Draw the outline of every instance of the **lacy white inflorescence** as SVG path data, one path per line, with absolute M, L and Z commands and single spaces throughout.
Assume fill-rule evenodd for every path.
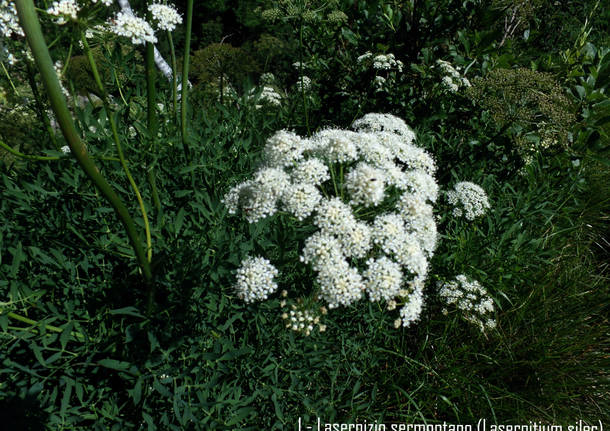
M 263 152 L 265 164 L 252 178 L 231 188 L 223 200 L 230 213 L 242 212 L 248 221 L 255 222 L 280 210 L 292 215 L 299 221 L 314 226 L 318 229 L 305 240 L 300 256 L 301 262 L 310 266 L 316 273 L 317 298 L 326 302 L 329 308 L 350 305 L 367 295 L 370 301 L 387 301 L 389 310 L 395 308 L 398 303 L 403 304 L 397 326 L 408 326 L 419 318 L 424 303 L 423 288 L 428 271 L 428 263 L 436 248 L 437 234 L 432 205 L 438 196 L 438 187 L 433 176 L 436 169 L 433 159 L 426 151 L 413 145 L 415 134 L 401 119 L 388 114 L 369 114 L 353 123 L 354 131 L 335 129 L 322 130 L 307 139 L 285 130 L 277 132 L 269 138 Z
M 76 1 L 77 0 L 61 0 L 57 1 L 54 1 L 51 7 L 47 9 L 47 13 L 58 17 L 57 22 L 59 24 L 65 24 L 69 20 L 76 20 L 80 8 Z
M 458 91 L 462 87 L 469 87 L 472 85 L 468 79 L 461 75 L 459 71 L 455 68 L 449 62 L 439 59 L 436 63 L 439 68 L 445 75 L 442 79 L 442 83 L 445 88 L 449 91 L 454 93 Z
M 460 182 L 455 185 L 453 190 L 447 192 L 447 199 L 450 204 L 455 206 L 453 213 L 454 216 L 459 217 L 463 216 L 467 219 L 471 221 L 480 216 L 484 215 L 490 207 L 487 195 L 483 189 L 479 185 L 469 182 Z
M 492 329 L 496 327 L 496 322 L 493 317 L 494 311 L 494 305 L 485 288 L 482 287 L 478 281 L 470 279 L 462 274 L 456 277 L 454 281 L 447 282 L 438 284 L 440 297 L 449 305 L 454 305 L 462 312 L 465 319 L 474 324 L 483 332 Z M 448 309 L 443 309 L 444 314 L 448 313 Z
M 158 25 L 158 29 L 169 31 L 173 31 L 177 25 L 182 23 L 182 18 L 178 12 L 172 7 L 167 5 L 161 4 L 151 4 L 148 8 Z
M 389 86 L 396 80 L 397 74 L 402 73 L 404 65 L 400 60 L 396 60 L 394 54 L 383 54 L 373 55 L 370 51 L 357 58 L 357 62 L 363 65 L 367 68 L 372 68 L 376 75 L 373 82 L 377 91 L 389 90 Z
M 120 36 L 130 38 L 133 44 L 143 44 L 147 42 L 156 43 L 157 39 L 151 26 L 143 19 L 139 18 L 134 15 L 122 12 L 119 12 L 115 18 L 110 23 L 110 30 Z
M 21 27 L 20 27 L 14 2 L 13 0 L 0 0 L 0 34 L 6 38 L 10 37 L 14 34 L 21 36 L 25 36 Z
M 276 291 L 278 286 L 272 279 L 278 275 L 278 271 L 267 259 L 260 257 L 249 257 L 243 261 L 241 266 L 237 271 L 237 280 L 236 289 L 238 297 L 248 303 L 267 299 L 268 295 Z

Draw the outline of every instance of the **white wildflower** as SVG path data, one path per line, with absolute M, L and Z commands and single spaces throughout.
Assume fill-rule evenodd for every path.
M 315 185 L 319 185 L 330 179 L 329 169 L 322 161 L 316 158 L 310 158 L 296 164 L 295 168 L 291 171 L 291 176 L 294 182 L 301 183 L 305 183 Z
M 303 263 L 310 264 L 315 271 L 320 271 L 323 267 L 330 266 L 344 260 L 344 257 L 341 250 L 341 243 L 332 235 L 323 231 L 318 231 L 306 239 L 304 247 L 300 259 Z
M 402 326 L 409 327 L 413 323 L 419 320 L 423 306 L 424 299 L 422 293 L 417 292 L 409 297 L 409 302 L 402 307 L 400 311 Z
M 304 91 L 308 91 L 311 87 L 312 82 L 310 78 L 307 76 L 302 76 L 297 79 L 296 86 L 297 91 L 301 92 Z
M 385 176 L 382 170 L 373 167 L 365 163 L 360 163 L 346 174 L 345 184 L 347 189 L 351 196 L 351 204 L 355 205 L 362 204 L 366 206 L 374 205 L 378 205 L 384 200 L 385 180 Z
M 356 268 L 350 267 L 345 260 L 330 263 L 321 267 L 316 278 L 320 286 L 320 296 L 327 302 L 330 309 L 335 308 L 342 305 L 347 306 L 361 299 L 363 291 L 365 287 L 363 280 Z
M 24 37 L 23 29 L 21 28 L 17 14 L 16 8 L 13 0 L 0 0 L 0 34 L 8 39 L 14 34 Z
M 237 282 L 236 286 L 237 296 L 245 302 L 249 303 L 261 300 L 267 299 L 268 295 L 276 291 L 278 286 L 272 279 L 278 275 L 278 271 L 267 259 L 260 257 L 248 257 L 242 263 L 240 267 L 237 271 Z
M 363 222 L 355 222 L 338 234 L 338 238 L 342 247 L 343 253 L 346 257 L 363 258 L 372 247 L 371 234 L 371 230 L 367 224 Z
M 48 14 L 58 17 L 57 23 L 61 25 L 66 23 L 70 20 L 77 20 L 78 12 L 81 10 L 76 0 L 59 0 L 53 2 L 51 6 L 47 11 Z
M 487 291 L 478 281 L 470 279 L 465 274 L 460 274 L 454 280 L 443 283 L 438 282 L 439 295 L 444 302 L 448 305 L 452 305 L 462 312 L 463 317 L 469 322 L 474 324 L 483 332 L 487 329 L 492 329 L 497 325 L 492 316 L 495 310 L 493 302 Z
M 154 34 L 152 27 L 143 19 L 139 18 L 132 14 L 123 12 L 119 12 L 116 17 L 109 22 L 110 31 L 120 36 L 130 38 L 133 44 L 143 44 L 147 42 L 156 43 L 157 39 Z
M 367 264 L 368 268 L 363 274 L 365 281 L 366 290 L 371 301 L 375 301 L 384 300 L 389 301 L 396 297 L 401 289 L 402 279 L 402 272 L 399 264 L 392 261 L 388 258 L 384 256 L 377 259 L 368 259 Z M 387 307 L 390 308 L 390 303 Z
M 383 131 L 397 134 L 403 137 L 408 144 L 415 140 L 415 135 L 412 129 L 401 119 L 393 115 L 389 114 L 370 113 L 357 120 L 352 124 L 352 128 L 357 131 L 375 132 L 379 132 Z
M 460 182 L 455 185 L 453 190 L 447 192 L 447 199 L 449 203 L 455 207 L 453 211 L 454 216 L 459 217 L 463 215 L 466 219 L 471 221 L 480 216 L 484 215 L 490 206 L 486 193 L 479 185 L 469 182 Z
M 264 149 L 264 155 L 268 164 L 271 166 L 282 167 L 288 166 L 303 158 L 303 152 L 306 148 L 301 137 L 292 132 L 284 130 L 280 130 L 267 139 Z
M 419 196 L 424 200 L 428 200 L 434 203 L 437 200 L 439 187 L 432 176 L 423 171 L 418 170 L 416 171 L 411 171 L 406 173 L 405 178 L 405 183 L 409 192 Z
M 169 31 L 173 31 L 177 25 L 182 23 L 182 18 L 175 8 L 167 5 L 161 4 L 151 4 L 148 8 L 151 13 L 153 18 L 157 21 L 159 29 Z
M 355 142 L 354 132 L 336 129 L 326 129 L 317 133 L 311 138 L 312 144 L 312 148 L 330 163 L 344 163 L 356 160 L 358 156 L 357 148 Z
M 349 205 L 345 204 L 339 197 L 334 197 L 330 199 L 323 199 L 317 209 L 317 214 L 314 220 L 314 224 L 323 230 L 331 234 L 338 235 L 338 236 L 350 231 L 354 227 L 356 220 Z
M 322 198 L 321 194 L 315 186 L 310 184 L 296 184 L 288 187 L 284 192 L 282 196 L 282 200 L 285 210 L 291 213 L 300 221 L 301 221 L 310 215 L 314 210 Z

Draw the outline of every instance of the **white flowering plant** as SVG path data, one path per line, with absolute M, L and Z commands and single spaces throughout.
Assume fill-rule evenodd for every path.
M 430 263 L 437 245 L 438 237 L 434 207 L 440 190 L 435 178 L 436 165 L 432 156 L 424 149 L 417 146 L 415 133 L 402 119 L 391 115 L 371 113 L 355 121 L 350 130 L 324 128 L 307 139 L 287 130 L 276 131 L 266 142 L 260 168 L 249 179 L 230 188 L 225 195 L 223 201 L 229 213 L 244 217 L 251 225 L 270 218 L 280 218 L 280 224 L 271 224 L 272 228 L 282 229 L 280 237 L 285 238 L 269 256 L 247 256 L 237 271 L 236 295 L 247 303 L 265 299 L 278 290 L 283 290 L 282 306 L 292 300 L 292 312 L 282 314 L 287 327 L 309 335 L 320 322 L 321 311 L 350 306 L 365 298 L 372 302 L 383 302 L 389 312 L 400 306 L 393 325 L 408 327 L 419 320 L 425 301 L 425 284 L 430 275 Z M 293 290 L 282 279 L 301 286 Z M 301 274 L 301 280 L 293 280 L 294 273 Z M 290 233 L 301 237 L 288 239 Z

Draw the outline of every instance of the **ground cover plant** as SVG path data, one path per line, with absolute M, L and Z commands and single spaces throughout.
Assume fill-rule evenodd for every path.
M 434 0 L 407 2 L 339 0 L 171 2 L 134 0 L 0 0 L 0 418 L 7 429 L 285 430 L 328 424 L 475 424 L 578 425 L 610 424 L 608 300 L 610 185 L 608 9 L 600 1 L 568 2 L 561 8 L 546 0 L 489 2 Z

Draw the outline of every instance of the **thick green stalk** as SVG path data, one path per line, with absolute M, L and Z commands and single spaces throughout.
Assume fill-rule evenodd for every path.
M 91 50 L 84 35 L 81 39 L 95 80 L 102 95 L 102 99 L 108 120 L 110 124 L 113 137 L 122 167 L 136 196 L 142 215 L 145 228 L 147 247 L 147 257 L 149 263 L 152 258 L 152 247 L 150 227 L 146 210 L 141 194 L 129 169 L 124 155 L 115 120 L 112 114 L 108 100 L 108 96 L 104 87 Z
M 187 0 L 186 32 L 182 74 L 181 93 L 181 133 L 184 152 L 187 159 L 189 158 L 189 152 L 187 132 L 187 112 L 188 80 L 190 49 L 192 26 L 193 4 L 193 0 Z
M 124 227 L 144 276 L 146 280 L 152 280 L 151 268 L 139 238 L 135 224 L 127 208 L 111 186 L 101 174 L 98 168 L 91 159 L 76 129 L 58 80 L 35 10 L 33 0 L 14 0 L 21 25 L 24 31 L 41 76 L 43 82 L 50 100 L 51 105 L 63 134 L 75 157 L 83 170 L 113 208 Z

